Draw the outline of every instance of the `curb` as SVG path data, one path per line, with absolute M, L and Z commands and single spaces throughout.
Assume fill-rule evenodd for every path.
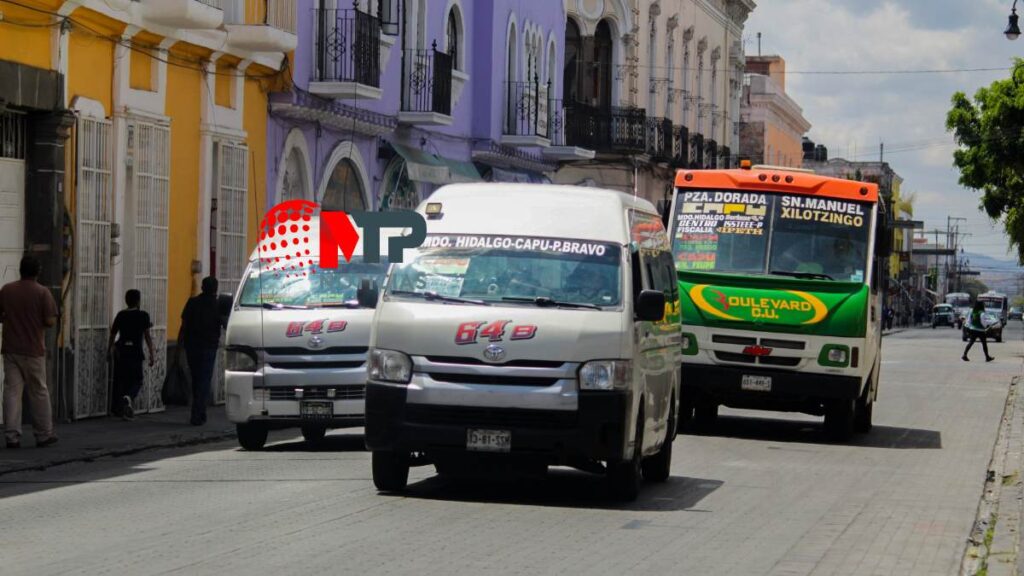
M 236 437 L 235 430 L 229 430 L 205 432 L 195 436 L 172 435 L 162 441 L 149 442 L 144 444 L 124 447 L 99 449 L 61 458 L 39 462 L 27 462 L 6 467 L 0 468 L 0 476 L 27 471 L 42 471 L 49 468 L 77 462 L 89 462 L 106 457 L 117 457 L 130 455 L 154 449 L 184 447 L 193 446 L 217 442 Z

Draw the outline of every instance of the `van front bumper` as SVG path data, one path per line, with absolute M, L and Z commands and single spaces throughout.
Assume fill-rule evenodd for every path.
M 367 449 L 376 451 L 425 452 L 430 455 L 467 453 L 467 429 L 508 430 L 511 434 L 511 455 L 540 457 L 551 464 L 566 464 L 581 460 L 614 461 L 623 459 L 629 410 L 632 404 L 631 393 L 624 391 L 579 393 L 577 410 L 547 410 L 408 403 L 406 386 L 369 382 L 366 391 L 366 419 L 365 436 Z
M 300 399 L 277 399 L 273 400 L 253 399 L 254 382 L 260 381 L 253 373 L 225 372 L 225 410 L 229 421 L 233 423 L 260 423 L 272 428 L 282 428 L 307 425 L 335 428 L 358 427 L 364 425 L 364 399 L 331 399 L 333 406 L 333 417 L 311 419 L 301 417 Z
M 691 364 L 683 363 L 683 391 L 700 391 L 724 404 L 755 408 L 766 407 L 774 401 L 795 402 L 831 399 L 858 399 L 862 391 L 862 378 L 855 376 L 843 376 L 826 374 L 726 366 Z M 743 390 L 742 383 L 744 375 L 771 377 L 771 389 L 764 391 Z

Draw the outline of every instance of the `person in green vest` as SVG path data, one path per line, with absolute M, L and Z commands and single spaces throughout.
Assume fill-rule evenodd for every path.
M 994 357 L 990 356 L 988 351 L 986 338 L 987 334 L 987 326 L 985 326 L 982 316 L 985 309 L 984 304 L 979 301 L 974 306 L 968 317 L 966 328 L 969 336 L 969 341 L 964 351 L 962 358 L 963 361 L 969 361 L 968 352 L 974 344 L 976 340 L 980 339 L 985 355 L 986 362 L 994 361 Z

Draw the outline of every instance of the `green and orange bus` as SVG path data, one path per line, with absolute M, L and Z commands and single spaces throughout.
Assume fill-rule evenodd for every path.
M 668 219 L 682 302 L 684 360 L 679 422 L 706 431 L 714 426 L 720 406 L 798 412 L 824 416 L 825 431 L 835 440 L 848 440 L 854 432 L 870 431 L 879 380 L 881 332 L 881 304 L 891 239 L 877 185 L 816 175 L 807 171 L 768 167 L 746 167 L 732 170 L 679 170 Z

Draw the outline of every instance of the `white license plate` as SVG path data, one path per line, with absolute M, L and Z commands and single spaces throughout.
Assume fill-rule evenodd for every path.
M 506 430 L 467 429 L 467 450 L 472 451 L 497 452 L 510 452 L 511 442 L 511 432 Z
M 305 401 L 300 403 L 300 417 L 304 419 L 330 419 L 333 415 L 333 402 L 329 401 Z
M 741 381 L 741 389 L 750 391 L 767 392 L 772 390 L 772 376 L 743 375 Z

